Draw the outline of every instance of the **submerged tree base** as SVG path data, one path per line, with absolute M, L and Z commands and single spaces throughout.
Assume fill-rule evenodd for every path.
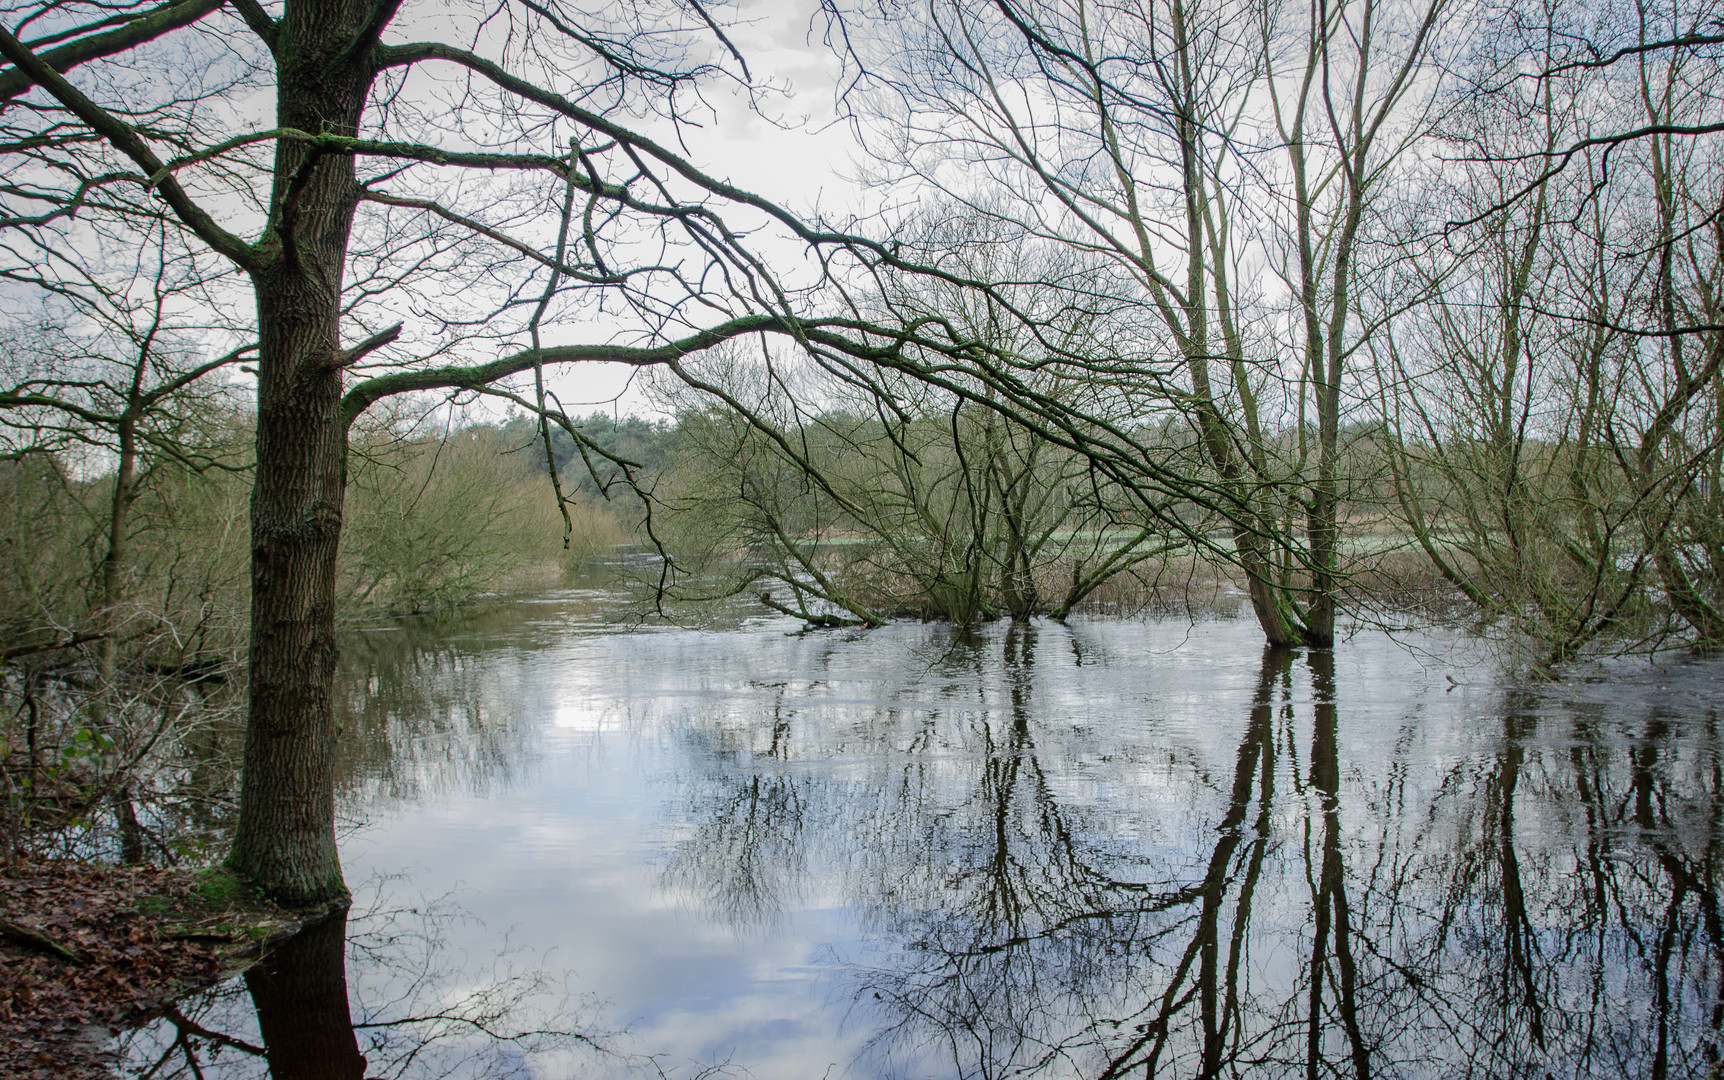
M 257 901 L 240 880 L 219 869 L 193 871 L 95 865 L 68 861 L 21 861 L 0 867 L 0 1076 L 68 1080 L 112 1076 L 113 1035 L 188 992 L 213 983 L 246 966 L 323 911 L 294 911 Z

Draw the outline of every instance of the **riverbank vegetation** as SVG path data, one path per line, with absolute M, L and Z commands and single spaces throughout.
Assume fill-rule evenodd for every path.
M 0 651 L 6 663 L 0 689 L 0 779 L 7 785 L 0 821 L 8 856 L 99 854 L 134 861 L 207 861 L 232 816 L 223 785 L 210 786 L 206 772 L 235 768 L 248 610 L 247 502 L 252 432 L 243 406 L 228 400 L 208 404 L 196 457 L 183 442 L 141 450 L 125 481 L 123 518 L 114 512 L 123 478 L 111 452 L 92 437 L 71 448 L 24 447 L 0 464 L 0 506 L 3 510 Z M 568 549 L 531 445 L 505 424 L 427 429 L 423 418 L 395 417 L 357 432 L 351 461 L 348 542 L 338 571 L 346 621 L 446 613 L 493 593 L 556 586 L 569 569 L 606 556 L 632 537 L 627 519 L 599 506 L 577 505 Z M 159 836 L 133 810 L 138 803 L 175 808 L 175 819 L 204 824 Z M 94 849 L 85 830 L 97 819 L 105 823 Z

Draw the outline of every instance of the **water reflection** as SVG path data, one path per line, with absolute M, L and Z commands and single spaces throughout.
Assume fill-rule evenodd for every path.
M 244 980 L 254 1004 L 270 1075 L 276 1080 L 359 1080 L 365 1076 L 367 1060 L 361 1055 L 349 1011 L 345 967 L 345 910 L 306 929 L 245 974 Z
M 1717 908 L 1724 664 L 1696 663 L 1567 685 L 1519 687 L 1468 661 L 1464 642 L 1419 639 L 1423 655 L 1365 633 L 1337 653 L 1258 650 L 1248 624 L 1089 623 L 992 628 L 962 639 L 939 627 L 897 626 L 868 634 L 788 636 L 773 622 L 710 633 L 613 634 L 546 610 L 452 638 L 373 647 L 355 673 L 348 806 L 371 819 L 345 847 L 351 874 L 419 866 L 414 889 L 385 888 L 397 908 L 418 908 L 417 890 L 472 886 L 462 901 L 496 929 L 444 922 L 435 955 L 487 959 L 501 927 L 538 965 L 512 1001 L 550 1015 L 571 990 L 604 1001 L 564 1033 L 609 1028 L 608 1055 L 581 1060 L 583 1076 L 696 1075 L 716 1069 L 755 1077 L 1704 1076 L 1717 1068 L 1724 1011 L 1724 925 Z M 403 993 L 402 966 L 355 942 L 396 934 L 390 921 L 361 923 L 341 977 L 324 980 L 331 1017 L 350 992 L 369 1075 L 442 1076 L 447 1056 L 377 1050 L 377 1028 L 430 1012 L 374 1002 L 463 1000 L 470 974 Z M 486 1068 L 547 1077 L 571 1072 L 568 1047 L 511 1043 Z M 197 1021 L 258 1047 L 230 1007 Z M 355 1076 L 347 1043 L 336 1042 L 316 1074 Z
M 811 778 L 783 770 L 782 764 L 790 759 L 792 732 L 782 684 L 776 685 L 768 739 L 763 747 L 710 747 L 711 757 L 741 765 L 733 777 L 714 781 L 699 777 L 691 786 L 694 828 L 664 872 L 665 888 L 693 900 L 718 921 L 740 928 L 768 928 L 780 925 L 787 910 L 802 897 L 809 864 L 804 850 L 805 824 L 825 805 L 820 793 L 807 791 Z
M 709 913 L 749 924 L 751 897 L 776 911 L 806 872 L 808 848 L 856 847 L 847 886 L 876 939 L 868 962 L 849 967 L 851 1015 L 869 1015 L 866 1069 L 884 1075 L 1010 1076 L 1428 1075 L 1469 1076 L 1706 1075 L 1718 1062 L 1717 1030 L 1724 1012 L 1714 840 L 1720 803 L 1715 709 L 1687 724 L 1654 714 L 1638 728 L 1594 724 L 1595 705 L 1509 689 L 1470 752 L 1453 758 L 1410 716 L 1381 760 L 1346 753 L 1334 653 L 1264 651 L 1246 715 L 1203 732 L 1206 742 L 1235 737 L 1230 770 L 1206 769 L 1199 754 L 1171 747 L 1169 785 L 1190 785 L 1185 804 L 1158 824 L 1184 841 L 1120 851 L 1120 823 L 1132 806 L 1068 798 L 1039 755 L 1037 734 L 1061 719 L 1036 701 L 1037 630 L 1013 627 L 995 642 L 1005 700 L 946 726 L 930 711 L 913 737 L 882 724 L 879 742 L 917 747 L 846 795 L 750 762 L 730 778 L 732 797 L 697 802 L 701 820 L 668 875 L 691 895 L 707 884 Z M 986 653 L 954 646 L 945 667 L 987 667 Z M 954 795 L 949 754 L 965 747 L 967 793 Z M 774 889 L 735 889 L 740 874 Z M 1356 719 L 1391 725 L 1401 717 L 1360 714 Z M 1633 704 L 1633 686 L 1611 704 Z
M 175 1004 L 120 1041 L 121 1074 L 143 1078 L 268 1077 L 272 1080 L 362 1080 L 366 1077 L 479 1078 L 536 1075 L 529 1062 L 583 1062 L 601 1047 L 583 1007 L 574 1006 L 546 970 L 516 964 L 511 947 L 472 966 L 446 953 L 446 928 L 472 918 L 446 897 L 412 909 L 339 911 L 308 926 L 223 987 Z M 350 961 L 363 972 L 358 1000 L 349 999 Z
M 1271 841 L 1277 695 L 1285 699 L 1295 655 L 1281 650 L 1265 651 L 1228 779 L 1204 778 L 1224 803 L 1203 844 L 1182 850 L 1154 875 L 1141 859 L 1122 858 L 1113 837 L 1095 830 L 1088 814 L 1067 807 L 1038 756 L 1034 730 L 1044 722 L 1034 699 L 1035 630 L 1014 627 L 1003 644 L 1009 699 L 1000 732 L 981 731 L 984 756 L 968 814 L 947 817 L 942 824 L 969 835 L 947 835 L 928 845 L 923 892 L 891 912 L 887 935 L 908 943 L 895 960 L 864 972 L 855 997 L 877 1003 L 885 1019 L 870 1048 L 885 1071 L 968 1077 L 1047 1072 L 1057 1075 L 1215 1075 L 1258 1061 L 1241 1057 L 1246 1018 L 1240 995 L 1253 900 Z M 1334 711 L 1330 707 L 1312 784 L 1336 808 Z M 1346 909 L 1338 856 L 1325 838 L 1325 869 L 1318 879 L 1319 912 Z M 1321 914 L 1313 941 L 1320 970 L 1332 931 Z M 1335 938 L 1347 954 L 1345 918 Z

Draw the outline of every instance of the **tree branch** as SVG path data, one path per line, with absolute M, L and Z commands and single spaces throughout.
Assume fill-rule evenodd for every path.
M 652 366 L 696 352 L 743 334 L 766 332 L 791 333 L 787 320 L 774 316 L 746 316 L 659 346 L 582 345 L 523 350 L 485 364 L 396 372 L 369 379 L 349 389 L 342 402 L 344 421 L 349 424 L 371 405 L 385 397 L 418 391 L 458 388 L 477 388 L 532 369 L 536 364 L 577 362 L 581 361 L 623 363 L 638 366 Z
M 181 2 L 165 4 L 115 30 L 86 37 L 40 54 L 38 61 L 55 72 L 62 73 L 80 64 L 124 51 L 176 29 L 197 21 L 221 6 L 222 0 L 181 0 Z M 8 53 L 16 66 L 0 74 L 0 106 L 38 84 L 40 80 Z
M 1677 49 L 1708 45 L 1724 44 L 1724 35 L 1691 33 L 1679 37 L 1627 46 L 1606 57 L 1564 62 L 1552 66 L 1539 73 L 1539 78 L 1546 78 L 1572 69 L 1588 69 L 1608 67 L 1629 56 L 1672 49 Z
M 329 367 L 337 369 L 349 367 L 373 351 L 398 339 L 403 329 L 403 323 L 397 323 L 371 336 L 353 347 L 338 351 L 332 359 Z
M 1512 161 L 1536 158 L 1556 159 L 1556 163 L 1528 182 L 1512 195 L 1495 203 L 1468 219 L 1451 221 L 1446 226 L 1446 231 L 1470 227 L 1504 210 L 1530 195 L 1545 183 L 1565 170 L 1575 157 L 1586 149 L 1601 146 L 1610 148 L 1639 139 L 1662 135 L 1695 136 L 1724 132 L 1724 121 L 1714 123 L 1694 125 L 1654 124 L 1613 135 L 1588 138 L 1578 141 L 1562 151 L 1543 151 L 1532 154 L 1503 157 L 1488 160 Z
M 260 257 L 252 246 L 219 226 L 212 217 L 192 200 L 137 131 L 93 102 L 51 67 L 25 47 L 9 32 L 0 27 L 0 52 L 17 65 L 17 69 L 41 86 L 101 137 L 140 166 L 145 174 L 140 183 L 147 188 L 159 172 L 161 178 L 154 186 L 178 217 L 212 248 L 247 271 L 260 266 Z
M 257 0 L 227 0 L 234 9 L 248 26 L 267 46 L 274 53 L 278 37 L 278 23 L 261 6 Z
M 745 79 L 749 82 L 753 81 L 746 60 L 740 51 L 708 12 L 699 0 L 685 0 L 708 26 L 739 64 Z

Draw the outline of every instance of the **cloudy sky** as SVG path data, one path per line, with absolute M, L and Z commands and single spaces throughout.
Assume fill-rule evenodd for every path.
M 729 9 L 727 32 L 747 62 L 756 85 L 771 88 L 753 109 L 739 90 L 716 84 L 707 96 L 717 114 L 697 129 L 684 129 L 682 137 L 694 162 L 714 175 L 803 214 L 849 214 L 867 197 L 855 181 L 861 156 L 850 126 L 835 121 L 834 94 L 843 68 L 834 52 L 821 40 L 826 18 L 817 14 L 817 0 L 740 0 Z M 630 369 L 591 363 L 557 373 L 552 382 L 572 413 L 600 406 L 623 413 L 652 411 L 644 396 L 629 386 Z M 800 258 L 798 251 L 786 251 L 786 257 Z

